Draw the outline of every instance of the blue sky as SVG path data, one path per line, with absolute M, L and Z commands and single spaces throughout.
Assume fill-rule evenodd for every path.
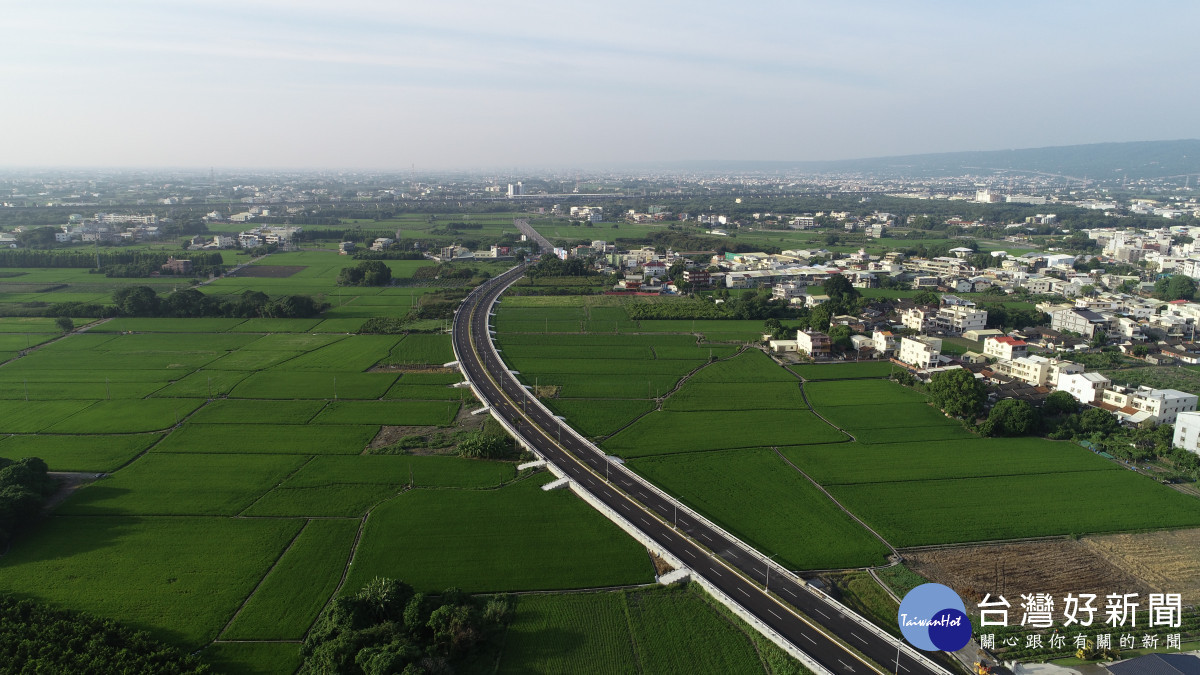
M 755 2 L 554 2 L 233 0 L 88 1 L 14 0 L 0 14 L 1 165 L 358 168 L 465 168 L 572 167 L 696 159 L 810 160 L 1200 136 L 1195 36 L 1200 4 L 1173 2 Z

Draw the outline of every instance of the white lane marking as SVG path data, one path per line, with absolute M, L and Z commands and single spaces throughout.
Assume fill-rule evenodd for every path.
M 770 613 L 778 619 L 783 620 L 783 618 L 772 610 L 768 608 L 768 612 Z
M 724 576 L 715 568 L 711 568 L 711 571 L 718 576 Z
M 643 517 L 639 519 L 648 526 L 651 526 L 651 523 L 645 518 Z
M 865 643 L 868 643 L 865 639 L 851 631 L 850 634 L 853 637 Z
M 644 492 L 638 491 L 638 495 L 642 497 L 642 499 L 648 499 Z
M 814 610 L 820 614 L 827 619 L 831 618 L 821 610 L 818 608 L 814 607 Z
M 793 597 L 797 597 L 796 594 L 785 586 L 783 589 L 784 591 Z
M 629 507 L 623 502 L 619 502 L 620 507 L 628 511 L 629 509 Z
M 839 663 L 850 671 L 852 672 L 856 672 L 854 668 L 851 666 L 838 659 L 838 663 Z
M 691 557 L 695 558 L 696 557 L 694 553 L 693 553 L 688 549 L 684 549 L 684 553 Z
M 817 644 L 815 640 L 814 640 L 809 636 L 805 633 L 801 633 L 802 637 L 803 637 L 813 644 Z
M 710 542 L 713 541 L 703 532 L 699 532 L 700 536 Z
M 743 593 L 746 597 L 751 597 L 749 593 L 742 588 L 738 586 L 738 590 Z

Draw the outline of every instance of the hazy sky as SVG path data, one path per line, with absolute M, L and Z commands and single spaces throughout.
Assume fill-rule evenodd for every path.
M 7 0 L 0 10 L 0 165 L 375 168 L 563 167 L 693 159 L 811 160 L 1113 141 L 1195 138 L 1200 114 L 1196 37 L 1200 2 L 1003 2 L 808 1 L 608 0 L 601 2 L 310 0 Z

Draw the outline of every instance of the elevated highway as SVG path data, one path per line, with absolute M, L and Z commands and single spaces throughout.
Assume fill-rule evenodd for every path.
M 480 285 L 464 300 L 454 319 L 453 340 L 458 364 L 482 402 L 536 454 L 548 462 L 555 470 L 657 545 L 755 619 L 756 626 L 778 642 L 781 637 L 811 670 L 828 673 L 885 673 L 913 675 L 950 675 L 951 671 L 867 621 L 645 481 L 611 459 L 545 408 L 504 364 L 492 341 L 489 316 L 501 293 L 524 273 L 519 266 Z

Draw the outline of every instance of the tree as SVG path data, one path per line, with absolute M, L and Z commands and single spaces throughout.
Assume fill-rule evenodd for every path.
M 995 404 L 990 412 L 988 417 L 989 435 L 1004 436 L 1016 436 L 1027 435 L 1037 428 L 1039 420 L 1037 411 L 1027 401 L 1009 398 L 1000 401 Z
M 53 246 L 56 241 L 55 237 L 56 229 L 49 227 L 43 227 L 39 228 L 26 228 L 17 236 L 22 245 L 31 248 L 49 248 Z
M 55 321 L 56 324 L 63 333 L 71 333 L 74 329 L 74 325 L 73 321 L 70 317 L 60 316 Z
M 1115 416 L 1108 412 L 1100 408 L 1090 408 L 1081 414 L 1079 422 L 1081 430 L 1090 435 L 1106 435 L 1111 434 L 1118 430 L 1120 425 Z
M 1066 391 L 1055 391 L 1048 396 L 1043 403 L 1042 412 L 1048 415 L 1053 415 L 1072 414 L 1078 411 L 1079 402 Z
M 391 269 L 383 262 L 378 260 L 368 260 L 350 268 L 344 268 L 339 272 L 336 284 L 346 286 L 381 286 L 390 284 L 392 277 Z
M 831 302 L 840 303 L 853 300 L 859 297 L 860 293 L 847 278 L 840 274 L 832 274 L 824 282 L 824 293 L 829 296 Z
M 958 368 L 936 373 L 928 386 L 928 391 L 934 404 L 951 416 L 973 420 L 981 414 L 986 398 L 986 387 L 969 370 Z
M 1105 345 L 1107 341 L 1107 337 L 1105 331 L 1097 328 L 1094 332 L 1090 343 L 1092 347 L 1101 347 Z
M 810 325 L 814 330 L 823 331 L 828 329 L 831 317 L 831 313 L 827 303 L 814 307 L 810 312 Z
M 913 302 L 918 305 L 940 305 L 940 296 L 935 292 L 927 290 L 923 290 L 916 293 L 912 298 Z
M 831 344 L 836 345 L 843 350 L 848 350 L 853 348 L 853 344 L 850 338 L 852 331 L 848 326 L 843 325 L 831 326 L 828 334 L 830 338 Z
M 146 286 L 136 286 L 118 289 L 113 295 L 114 303 L 120 313 L 125 316 L 154 316 L 159 312 L 160 300 L 153 288 Z
M 1184 275 L 1177 274 L 1159 280 L 1155 283 L 1153 297 L 1163 300 L 1170 301 L 1181 299 L 1192 300 L 1196 292 L 1196 285 L 1194 280 Z

